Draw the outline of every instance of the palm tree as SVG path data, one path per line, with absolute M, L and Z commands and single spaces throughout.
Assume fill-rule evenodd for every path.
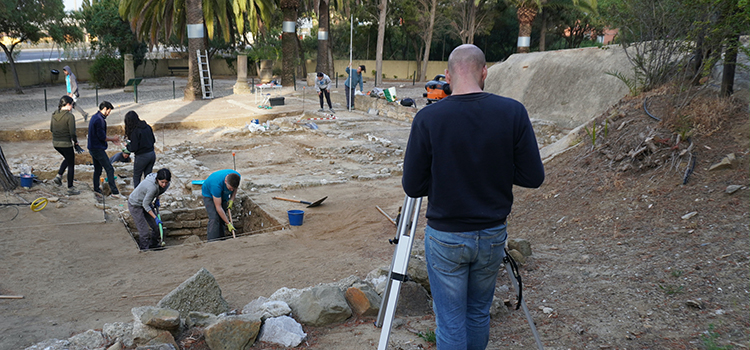
M 591 11 L 595 12 L 597 7 L 597 0 L 505 0 L 511 5 L 517 7 L 517 16 L 519 23 L 518 45 L 517 50 L 518 53 L 528 53 L 531 40 L 531 26 L 534 19 L 539 12 L 545 7 L 550 6 L 563 7 L 571 5 L 586 11 Z
M 282 72 L 281 81 L 282 85 L 290 85 L 295 83 L 294 79 L 295 55 L 297 42 L 296 33 L 297 9 L 299 5 L 299 0 L 281 0 L 280 5 L 283 15 L 282 48 Z
M 318 47 L 316 69 L 317 72 L 323 72 L 330 76 L 331 74 L 332 67 L 329 67 L 329 54 L 330 32 L 329 30 L 330 26 L 330 0 L 319 0 L 318 19 L 319 19 L 318 40 Z
M 132 27 L 140 40 L 147 38 L 151 45 L 155 45 L 161 40 L 166 40 L 175 34 L 181 41 L 185 39 L 187 25 L 197 25 L 191 28 L 204 28 L 203 32 L 207 34 L 209 39 L 213 39 L 216 26 L 218 27 L 225 42 L 233 42 L 236 34 L 244 34 L 245 16 L 250 24 L 250 31 L 257 34 L 260 22 L 269 22 L 274 5 L 273 0 L 121 0 L 119 10 L 120 16 L 130 22 Z M 198 37 L 188 38 L 189 66 L 188 84 L 185 90 L 185 98 L 191 100 L 200 97 L 200 85 L 196 51 L 205 50 L 207 43 L 200 30 L 197 30 Z

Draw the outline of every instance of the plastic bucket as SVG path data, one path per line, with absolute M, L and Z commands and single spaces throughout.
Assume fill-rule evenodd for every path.
M 34 175 L 28 174 L 21 174 L 20 177 L 20 182 L 22 187 L 28 188 L 32 187 Z
M 304 211 L 302 210 L 288 210 L 288 212 L 289 224 L 293 226 L 301 226 L 303 222 Z

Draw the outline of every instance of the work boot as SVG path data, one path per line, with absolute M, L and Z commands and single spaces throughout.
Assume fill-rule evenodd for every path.
M 53 181 L 56 185 L 61 186 L 62 184 L 62 180 L 61 175 L 57 175 L 53 180 Z
M 68 187 L 67 194 L 70 195 L 76 195 L 80 194 L 80 190 L 79 192 L 75 187 Z

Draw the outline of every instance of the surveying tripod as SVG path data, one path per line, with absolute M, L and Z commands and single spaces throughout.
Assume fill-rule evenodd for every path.
M 387 348 L 398 301 L 401 284 L 408 280 L 407 269 L 410 257 L 418 221 L 422 198 L 413 198 L 406 195 L 400 216 L 397 220 L 397 236 L 389 242 L 397 245 L 386 281 L 386 285 L 375 325 L 381 328 L 381 334 L 379 339 L 378 350 L 386 350 Z M 524 299 L 522 297 L 522 281 L 515 262 L 506 249 L 506 255 L 503 262 L 513 285 L 518 294 L 517 310 L 520 305 L 524 311 L 539 350 L 544 349 Z

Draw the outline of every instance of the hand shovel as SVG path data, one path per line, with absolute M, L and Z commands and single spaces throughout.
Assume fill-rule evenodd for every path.
M 308 208 L 312 207 L 316 207 L 320 205 L 321 205 L 321 203 L 327 199 L 327 196 L 326 196 L 314 202 L 311 202 L 299 200 L 290 199 L 279 197 L 272 197 L 272 199 L 282 200 L 299 203 L 306 204 Z

